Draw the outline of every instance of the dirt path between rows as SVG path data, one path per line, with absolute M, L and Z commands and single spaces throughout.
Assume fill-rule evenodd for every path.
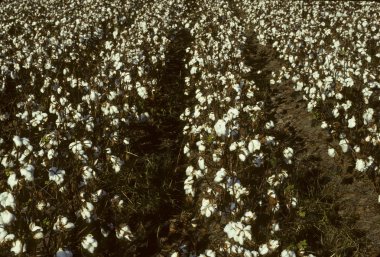
M 367 175 L 355 173 L 353 160 L 347 155 L 337 154 L 335 158 L 328 157 L 328 147 L 332 145 L 336 149 L 341 149 L 328 132 L 320 127 L 321 121 L 317 120 L 312 113 L 307 112 L 307 103 L 302 98 L 302 92 L 294 91 L 290 82 L 269 86 L 269 82 L 272 72 L 279 72 L 282 66 L 273 49 L 259 45 L 253 36 L 250 43 L 248 61 L 254 70 L 262 70 L 261 74 L 255 75 L 254 80 L 261 89 L 267 90 L 266 105 L 267 114 L 276 124 L 276 138 L 293 148 L 295 153 L 294 169 L 291 173 L 290 183 L 294 185 L 298 193 L 299 204 L 297 213 L 284 218 L 284 240 L 288 239 L 289 244 L 306 240 L 309 252 L 319 256 L 380 256 L 380 208 L 377 201 L 378 197 L 374 184 Z

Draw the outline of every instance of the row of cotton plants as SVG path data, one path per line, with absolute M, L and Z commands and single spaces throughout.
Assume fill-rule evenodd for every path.
M 245 22 L 254 29 L 261 44 L 271 44 L 278 51 L 279 57 L 288 62 L 280 73 L 273 77 L 272 84 L 281 83 L 287 81 L 293 85 L 295 90 L 302 91 L 304 98 L 308 103 L 308 111 L 318 113 L 322 122 L 322 128 L 328 129 L 335 137 L 339 146 L 330 148 L 328 154 L 333 158 L 340 152 L 351 154 L 354 159 L 355 170 L 362 172 L 369 171 L 378 173 L 378 161 L 375 157 L 379 155 L 380 133 L 379 129 L 380 123 L 380 74 L 379 70 L 380 60 L 380 38 L 379 15 L 380 5 L 374 2 L 356 3 L 343 2 L 335 3 L 313 2 L 308 4 L 304 2 L 291 2 L 263 1 L 256 5 L 252 5 L 250 1 L 240 1 L 241 10 L 246 12 Z
M 0 60 L 1 80 L 1 112 L 0 155 L 2 178 L 0 201 L 1 207 L 0 244 L 4 252 L 16 254 L 45 254 L 68 257 L 81 252 L 94 253 L 131 248 L 137 224 L 129 224 L 131 215 L 126 203 L 128 198 L 128 176 L 133 176 L 131 168 L 126 165 L 134 140 L 134 131 L 128 127 L 133 124 L 149 121 L 150 116 L 144 106 L 147 99 L 154 97 L 156 84 L 159 78 L 160 71 L 165 64 L 165 55 L 169 31 L 177 27 L 178 17 L 183 13 L 169 13 L 172 6 L 183 12 L 184 6 L 181 0 L 168 0 L 151 3 L 131 0 L 106 2 L 98 1 L 32 1 L 11 1 L 1 4 Z M 109 249 L 111 244 L 116 246 L 115 238 L 123 242 L 114 249 Z
M 234 7 L 227 1 L 199 1 L 194 9 L 197 16 L 190 16 L 184 22 L 194 38 L 192 46 L 187 49 L 188 56 L 186 84 L 186 94 L 195 95 L 195 105 L 187 108 L 180 118 L 186 122 L 183 132 L 187 139 L 182 152 L 188 157 L 189 164 L 186 170 L 187 177 L 184 183 L 185 193 L 193 199 L 198 211 L 191 223 L 194 228 L 213 228 L 203 240 L 211 242 L 200 256 L 216 256 L 223 254 L 246 257 L 280 253 L 280 243 L 275 234 L 281 229 L 277 221 L 280 208 L 293 208 L 298 200 L 293 196 L 283 197 L 283 183 L 289 175 L 286 169 L 292 165 L 293 148 L 282 145 L 270 134 L 275 124 L 264 117 L 264 101 L 260 100 L 260 91 L 252 80 L 247 79 L 248 73 L 253 72 L 245 63 L 242 54 L 247 32 L 245 25 L 233 11 Z M 280 149 L 279 164 L 271 169 L 267 161 L 276 155 L 276 149 Z M 262 215 L 267 215 L 271 218 L 267 223 L 256 224 L 255 220 Z M 282 255 L 290 256 L 295 253 L 283 248 Z

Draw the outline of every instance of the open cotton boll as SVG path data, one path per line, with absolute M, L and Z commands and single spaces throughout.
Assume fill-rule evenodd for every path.
M 288 250 L 283 250 L 281 253 L 281 257 L 296 257 L 296 255 L 294 251 Z
M 61 216 L 58 216 L 57 221 L 54 223 L 53 228 L 54 231 L 58 231 L 62 230 L 62 231 L 66 230 L 70 230 L 74 228 L 75 227 L 74 223 L 70 222 L 69 221 L 67 217 L 63 216 L 59 215 Z
M 259 246 L 259 252 L 261 255 L 265 255 L 269 253 L 269 249 L 267 244 L 263 244 Z
M 214 203 L 213 203 L 208 199 L 204 199 L 206 198 L 202 199 L 201 214 L 207 217 L 210 217 L 215 211 L 217 207 L 218 206 Z
M 217 135 L 217 136 L 221 137 L 226 135 L 227 134 L 226 123 L 224 120 L 220 119 L 219 119 L 214 126 L 214 129 Z
M 22 145 L 22 141 L 20 137 L 16 135 L 16 136 L 13 137 L 13 141 L 16 146 L 17 147 L 21 147 Z
M 58 185 L 62 184 L 64 181 L 65 170 L 58 169 L 57 167 L 53 167 L 51 168 L 50 168 L 48 172 L 49 172 L 49 180 L 52 181 L 53 181 Z
M 348 142 L 348 140 L 346 139 L 341 139 L 339 142 L 339 144 L 343 152 L 345 153 L 347 152 L 349 147 Z
M 348 128 L 354 128 L 356 125 L 356 120 L 354 116 L 348 120 Z
M 218 170 L 218 172 L 217 172 L 215 177 L 214 180 L 216 183 L 220 183 L 224 178 L 226 175 L 226 170 L 224 168 L 220 168 L 222 169 Z
M 255 139 L 253 140 L 251 140 L 248 145 L 248 149 L 250 153 L 252 153 L 256 151 L 260 150 L 261 146 L 261 144 L 259 140 Z
M 328 148 L 328 155 L 333 158 L 334 156 L 335 158 L 336 152 L 334 148 Z
M 10 187 L 12 189 L 18 184 L 18 180 L 15 173 L 12 172 L 8 178 L 7 181 L 7 183 Z
M 12 213 L 7 210 L 0 212 L 0 224 L 3 225 L 8 225 L 13 222 L 16 218 L 15 217 Z
M 82 241 L 81 243 L 82 247 L 88 251 L 89 252 L 93 254 L 98 245 L 98 243 L 95 238 L 94 238 L 92 234 L 88 234 Z
M 33 181 L 34 179 L 34 169 L 33 165 L 29 164 L 25 166 L 20 169 L 20 172 L 23 177 L 24 175 L 25 180 L 28 181 Z
M 205 162 L 203 157 L 199 157 L 198 161 L 198 165 L 201 170 L 204 170 L 205 168 Z
M 29 225 L 29 228 L 32 233 L 33 233 L 33 238 L 37 240 L 40 239 L 42 239 L 44 235 L 43 236 L 43 231 L 42 227 L 38 226 L 33 222 L 32 221 Z
M 361 172 L 363 172 L 367 170 L 367 166 L 365 161 L 361 159 L 357 159 L 356 162 L 355 169 Z
M 125 239 L 131 241 L 132 241 L 133 237 L 133 235 L 128 225 L 124 224 L 122 224 L 120 228 L 121 229 L 116 230 L 116 237 L 119 239 Z
M 370 123 L 371 121 L 372 123 L 374 111 L 372 108 L 368 108 L 368 109 L 364 111 L 363 115 L 363 119 L 364 125 L 366 125 Z
M 11 193 L 5 192 L 4 192 L 0 194 L 0 205 L 4 207 L 5 208 L 9 206 L 10 207 L 13 209 L 15 209 L 16 206 L 14 197 Z
M 26 251 L 26 245 L 21 242 L 20 240 L 17 240 L 12 243 L 12 247 L 10 251 L 14 253 L 16 255 L 17 255 L 21 253 Z

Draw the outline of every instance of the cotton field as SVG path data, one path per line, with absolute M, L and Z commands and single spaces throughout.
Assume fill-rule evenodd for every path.
M 172 257 L 259 256 L 380 256 L 380 206 L 380 4 L 369 2 L 214 0 L 108 1 L 4 0 L 0 5 L 0 256 L 47 256 L 62 257 L 85 256 L 168 256 Z

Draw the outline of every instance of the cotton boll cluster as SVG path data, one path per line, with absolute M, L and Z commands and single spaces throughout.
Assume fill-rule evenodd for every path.
M 200 4 L 197 11 L 203 14 L 198 17 L 190 17 L 188 22 L 192 24 L 191 33 L 195 40 L 187 50 L 186 65 L 187 71 L 185 95 L 194 92 L 194 105 L 186 107 L 180 117 L 185 123 L 183 133 L 186 139 L 183 150 L 190 163 L 186 170 L 186 178 L 184 182 L 184 189 L 186 194 L 194 199 L 201 218 L 196 226 L 208 226 L 222 217 L 227 227 L 225 231 L 226 240 L 224 245 L 219 248 L 220 254 L 233 253 L 249 256 L 256 256 L 258 246 L 254 242 L 249 230 L 256 218 L 256 214 L 245 209 L 246 205 L 258 205 L 258 202 L 268 204 L 268 197 L 245 185 L 248 173 L 255 174 L 256 170 L 262 169 L 268 158 L 268 147 L 279 144 L 274 136 L 270 134 L 275 125 L 273 121 L 262 118 L 264 111 L 264 102 L 256 99 L 261 93 L 253 80 L 245 79 L 252 69 L 244 63 L 241 50 L 246 39 L 246 29 L 244 21 L 240 17 L 236 16 L 233 10 L 239 8 L 224 1 L 213 1 Z M 275 171 L 270 171 L 271 183 L 265 184 L 267 188 L 279 186 L 286 181 L 287 175 L 274 176 Z M 277 198 L 278 203 L 268 211 L 273 219 L 278 213 L 280 202 Z M 290 161 L 292 156 L 287 156 L 286 161 Z M 233 235 L 236 223 L 237 232 Z M 224 200 L 227 194 L 230 200 Z
M 1 167 L 6 169 L 6 184 L 15 203 L 19 201 L 28 215 L 11 214 L 20 230 L 13 238 L 35 232 L 37 241 L 43 231 L 50 231 L 48 224 L 55 224 L 54 230 L 67 231 L 77 226 L 81 230 L 93 225 L 97 219 L 106 220 L 105 213 L 100 211 L 121 189 L 116 186 L 107 194 L 95 194 L 111 184 L 109 177 L 121 184 L 121 178 L 133 168 L 125 166 L 127 159 L 125 151 L 134 144 L 139 133 L 133 126 L 151 121 L 151 115 L 145 104 L 155 97 L 157 84 L 167 62 L 166 55 L 172 31 L 178 30 L 186 10 L 183 0 L 165 0 L 153 4 L 134 0 L 124 3 L 113 1 L 105 4 L 99 1 L 72 1 L 65 3 L 38 1 L 32 4 L 23 0 L 16 5 L 8 1 L 0 8 L 3 30 L 1 35 L 10 35 L 0 43 L 0 73 L 1 121 L 10 120 L 9 131 L 2 136 L 0 154 Z M 34 252 L 37 245 L 25 246 L 28 241 L 15 244 L 16 253 L 25 248 L 28 254 Z M 42 217 L 48 220 L 31 228 L 19 224 L 29 224 L 25 218 L 35 220 Z M 116 204 L 111 211 L 113 218 L 125 212 L 124 204 Z M 52 253 L 50 249 L 47 255 L 63 256 L 72 252 L 67 249 Z M 66 233 L 59 233 L 53 240 L 66 241 Z M 72 218 L 76 215 L 86 222 L 78 224 Z M 11 97 L 12 103 L 2 104 Z M 111 219 L 109 223 L 119 223 Z M 110 171 L 118 175 L 109 175 Z M 170 12 L 174 7 L 177 12 Z M 116 229 L 109 232 L 116 233 Z
M 375 110 L 379 111 L 379 72 L 376 65 L 379 61 L 378 53 L 379 45 L 373 40 L 380 37 L 374 17 L 378 17 L 378 5 L 374 3 L 349 5 L 343 2 L 336 5 L 329 4 L 325 5 L 319 2 L 314 2 L 306 8 L 305 3 L 278 3 L 267 1 L 261 5 L 253 5 L 244 0 L 239 2 L 241 9 L 245 11 L 246 17 L 245 22 L 253 27 L 257 35 L 257 38 L 263 45 L 270 41 L 286 64 L 278 74 L 273 74 L 272 85 L 284 81 L 291 81 L 295 90 L 303 92 L 303 98 L 307 101 L 308 111 L 317 112 L 329 118 L 322 123 L 322 127 L 339 134 L 343 133 L 347 136 L 339 142 L 343 152 L 347 153 L 351 144 L 363 145 L 362 149 L 367 149 L 361 153 L 370 156 L 374 151 L 379 152 L 379 119 L 374 119 Z M 262 15 L 269 18 L 272 22 L 270 27 L 261 19 Z M 303 27 L 293 26 L 302 20 Z M 378 162 L 372 166 L 373 170 L 378 168 Z M 325 104 L 335 107 L 331 108 L 324 108 Z M 340 11 L 340 15 L 336 14 L 337 7 Z M 286 8 L 287 15 L 283 15 Z M 318 9 L 323 11 L 313 11 Z M 325 20 L 329 20 L 328 25 Z

